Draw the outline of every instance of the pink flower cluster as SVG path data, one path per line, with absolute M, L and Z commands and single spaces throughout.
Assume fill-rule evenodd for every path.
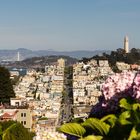
M 121 96 L 121 94 L 127 94 L 125 93 L 129 91 L 130 93 L 131 94 L 136 96 L 136 98 L 140 98 L 140 74 L 139 72 L 135 73 L 131 71 L 127 71 L 129 72 L 116 73 L 116 74 L 109 77 L 108 78 L 102 86 L 102 92 L 105 99 L 107 101 L 111 99 L 117 94 L 119 96 Z M 131 89 L 131 91 L 128 90 Z
M 136 96 L 137 99 L 140 99 L 140 73 L 137 73 L 136 78 L 135 76 L 134 82 L 133 91 Z
M 102 83 L 102 96 L 100 96 L 99 101 L 99 103 L 94 106 L 91 111 L 91 116 L 98 117 L 102 117 L 107 114 L 112 113 L 116 113 L 119 109 L 119 103 L 120 99 L 124 98 L 128 98 L 133 100 L 140 101 L 140 71 L 138 72 L 126 71 L 128 72 L 117 73 L 107 78 L 107 79 L 103 85 Z

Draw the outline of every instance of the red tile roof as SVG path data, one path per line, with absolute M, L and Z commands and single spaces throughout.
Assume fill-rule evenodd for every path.
M 3 118 L 12 118 L 14 116 L 7 113 L 5 113 L 0 117 Z

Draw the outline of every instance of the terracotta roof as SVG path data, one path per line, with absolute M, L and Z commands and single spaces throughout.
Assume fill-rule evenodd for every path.
M 14 116 L 7 113 L 5 113 L 0 117 L 3 118 L 12 118 Z
M 0 118 L 7 119 L 13 118 L 18 111 L 17 109 L 16 111 L 12 112 L 12 114 L 5 112 L 2 116 L 1 114 Z

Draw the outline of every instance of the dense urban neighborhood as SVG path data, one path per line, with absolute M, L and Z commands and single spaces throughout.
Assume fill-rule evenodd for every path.
M 140 23 L 140 0 L 4 0 L 0 2 L 0 140 L 140 140 L 140 38 L 140 33 L 139 29 Z
M 65 134 L 59 132 L 63 132 L 63 130 L 59 129 L 63 125 L 69 122 L 73 122 L 77 119 L 86 120 L 92 113 L 93 108 L 100 102 L 99 99 L 103 93 L 103 86 L 108 78 L 114 75 L 117 75 L 113 70 L 108 60 L 106 59 L 91 59 L 86 62 L 82 61 L 77 62 L 72 65 L 67 65 L 65 59 L 59 58 L 55 63 L 45 66 L 43 71 L 31 68 L 26 69 L 26 73 L 23 75 L 19 74 L 23 69 L 10 69 L 10 78 L 13 82 L 13 90 L 15 94 L 10 96 L 10 104 L 5 104 L 4 101 L 1 101 L 0 112 L 0 121 L 15 121 L 19 122 L 26 128 L 31 132 L 35 134 L 33 138 L 35 140 L 55 140 L 53 139 L 60 140 L 67 139 Z M 140 70 L 140 65 L 136 64 L 130 64 L 123 62 L 116 62 L 116 66 L 120 73 L 125 73 L 130 72 L 134 74 Z

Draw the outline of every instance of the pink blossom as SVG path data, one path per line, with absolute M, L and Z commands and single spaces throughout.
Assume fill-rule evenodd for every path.
M 140 87 L 140 75 L 139 73 L 137 74 L 133 72 L 129 71 L 130 72 L 123 72 L 119 74 L 118 73 L 109 77 L 108 78 L 102 86 L 102 91 L 105 98 L 105 100 L 110 100 L 114 95 L 115 97 L 116 93 L 121 94 L 125 94 L 126 91 L 130 89 L 128 88 L 133 88 L 134 93 L 138 96 L 135 97 L 140 97 L 140 91 L 139 93 L 140 89 L 137 87 Z

